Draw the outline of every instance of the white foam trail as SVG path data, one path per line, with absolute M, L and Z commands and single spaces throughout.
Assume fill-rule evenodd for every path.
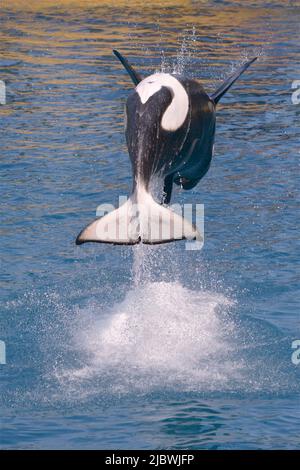
M 90 379 L 96 384 L 99 392 L 99 378 L 103 387 L 111 391 L 124 392 L 135 390 L 146 392 L 157 389 L 210 390 L 223 389 L 227 382 L 238 376 L 238 369 L 233 361 L 226 359 L 231 349 L 227 337 L 231 334 L 234 327 L 226 315 L 226 311 L 232 302 L 222 295 L 205 291 L 195 292 L 182 286 L 179 282 L 145 282 L 129 291 L 124 300 L 107 311 L 97 323 L 93 321 L 91 325 L 76 335 L 76 342 L 88 356 L 88 363 L 82 368 L 65 371 L 58 379 L 74 382 Z
M 218 308 L 229 305 L 229 301 L 222 296 L 208 293 L 194 293 L 177 283 L 155 282 L 147 284 L 128 293 L 124 301 L 115 307 L 113 314 L 102 330 L 97 332 L 89 346 L 95 352 L 94 361 L 103 363 L 103 358 L 107 361 L 119 362 L 150 369 L 157 368 L 184 370 L 200 367 L 199 361 L 205 360 L 209 355 L 217 353 L 224 348 L 224 328 L 217 312 Z
M 220 393 L 248 393 L 290 389 L 292 379 L 281 354 L 277 351 L 279 342 L 284 340 L 273 327 L 232 310 L 233 301 L 227 296 L 207 289 L 204 282 L 200 287 L 196 278 L 203 278 L 202 271 L 193 270 L 193 289 L 184 286 L 179 274 L 185 273 L 182 263 L 189 260 L 172 246 L 158 247 L 139 245 L 133 248 L 134 257 L 132 278 L 129 290 L 122 298 L 117 291 L 117 283 L 111 291 L 111 297 L 106 301 L 94 296 L 86 306 L 73 312 L 72 322 L 69 311 L 66 317 L 66 329 L 72 335 L 58 358 L 57 368 L 50 375 L 58 380 L 58 399 L 85 401 L 95 397 L 105 400 L 129 394 L 144 394 L 173 392 Z M 289 346 L 282 342 L 282 349 Z

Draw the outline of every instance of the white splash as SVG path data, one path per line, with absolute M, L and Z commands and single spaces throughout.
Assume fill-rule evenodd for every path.
M 178 282 L 148 282 L 136 286 L 129 291 L 124 300 L 105 312 L 99 320 L 77 334 L 75 340 L 88 357 L 88 363 L 82 368 L 64 371 L 58 379 L 70 382 L 78 382 L 90 379 L 99 388 L 99 378 L 107 382 L 110 391 L 125 392 L 136 390 L 147 392 L 158 389 L 207 390 L 225 389 L 226 384 L 239 374 L 237 364 L 227 357 L 231 350 L 229 337 L 235 328 L 225 313 L 232 302 L 222 295 L 204 291 L 196 292 L 184 287 Z

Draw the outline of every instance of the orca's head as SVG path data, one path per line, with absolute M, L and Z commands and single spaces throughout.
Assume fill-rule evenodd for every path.
M 248 61 L 241 66 L 236 72 L 223 82 L 221 86 L 212 94 L 210 96 L 211 99 L 216 105 L 224 94 L 226 93 L 233 84 L 240 76 L 253 62 L 257 60 L 257 57 L 255 57 Z M 134 70 L 134 69 L 124 57 L 117 51 L 113 50 L 114 53 L 126 69 L 132 80 L 135 85 L 139 85 L 143 80 L 141 75 Z M 151 77 L 158 75 L 163 76 L 167 76 L 175 78 L 175 75 L 166 74 L 160 73 L 162 74 L 156 74 L 152 75 L 146 79 L 147 80 Z
M 166 73 L 156 73 L 147 77 L 139 83 L 135 89 L 140 101 L 143 106 L 147 106 L 147 103 L 151 101 L 156 106 L 163 107 L 162 111 L 161 126 L 163 130 L 175 132 L 182 126 L 186 119 L 189 109 L 189 97 L 187 91 L 179 80 L 173 75 Z M 166 97 L 167 98 L 163 99 L 163 92 Z

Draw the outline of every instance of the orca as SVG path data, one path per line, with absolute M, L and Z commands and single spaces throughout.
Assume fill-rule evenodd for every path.
M 125 114 L 125 135 L 133 173 L 133 186 L 132 193 L 127 202 L 117 209 L 94 221 L 81 231 L 76 240 L 77 245 L 89 242 L 94 242 L 132 245 L 137 243 L 156 244 L 185 239 L 201 239 L 201 235 L 193 224 L 167 207 L 171 199 L 173 184 L 179 185 L 186 190 L 192 189 L 208 171 L 213 154 L 216 119 L 216 106 L 220 99 L 245 70 L 257 59 L 257 56 L 245 63 L 212 94 L 208 95 L 198 79 L 192 79 L 181 75 L 165 73 L 154 73 L 144 79 L 120 53 L 114 49 L 115 54 L 125 68 L 136 87 L 127 99 Z M 163 179 L 163 195 L 161 203 L 156 202 L 151 193 L 151 183 L 156 175 Z

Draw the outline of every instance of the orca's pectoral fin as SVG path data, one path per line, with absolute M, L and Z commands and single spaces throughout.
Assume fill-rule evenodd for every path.
M 128 73 L 132 80 L 135 85 L 139 85 L 137 84 L 142 81 L 142 76 L 138 73 L 135 71 L 126 58 L 121 55 L 117 50 L 113 50 L 113 52 L 115 55 L 120 61 Z
M 223 83 L 210 97 L 214 102 L 216 105 L 220 99 L 240 76 L 257 58 L 258 57 L 255 57 L 244 64 L 231 76 L 223 82 Z
M 164 180 L 163 195 L 161 204 L 164 205 L 168 205 L 170 202 L 172 193 L 173 185 L 174 174 L 172 174 L 167 176 L 166 176 Z

